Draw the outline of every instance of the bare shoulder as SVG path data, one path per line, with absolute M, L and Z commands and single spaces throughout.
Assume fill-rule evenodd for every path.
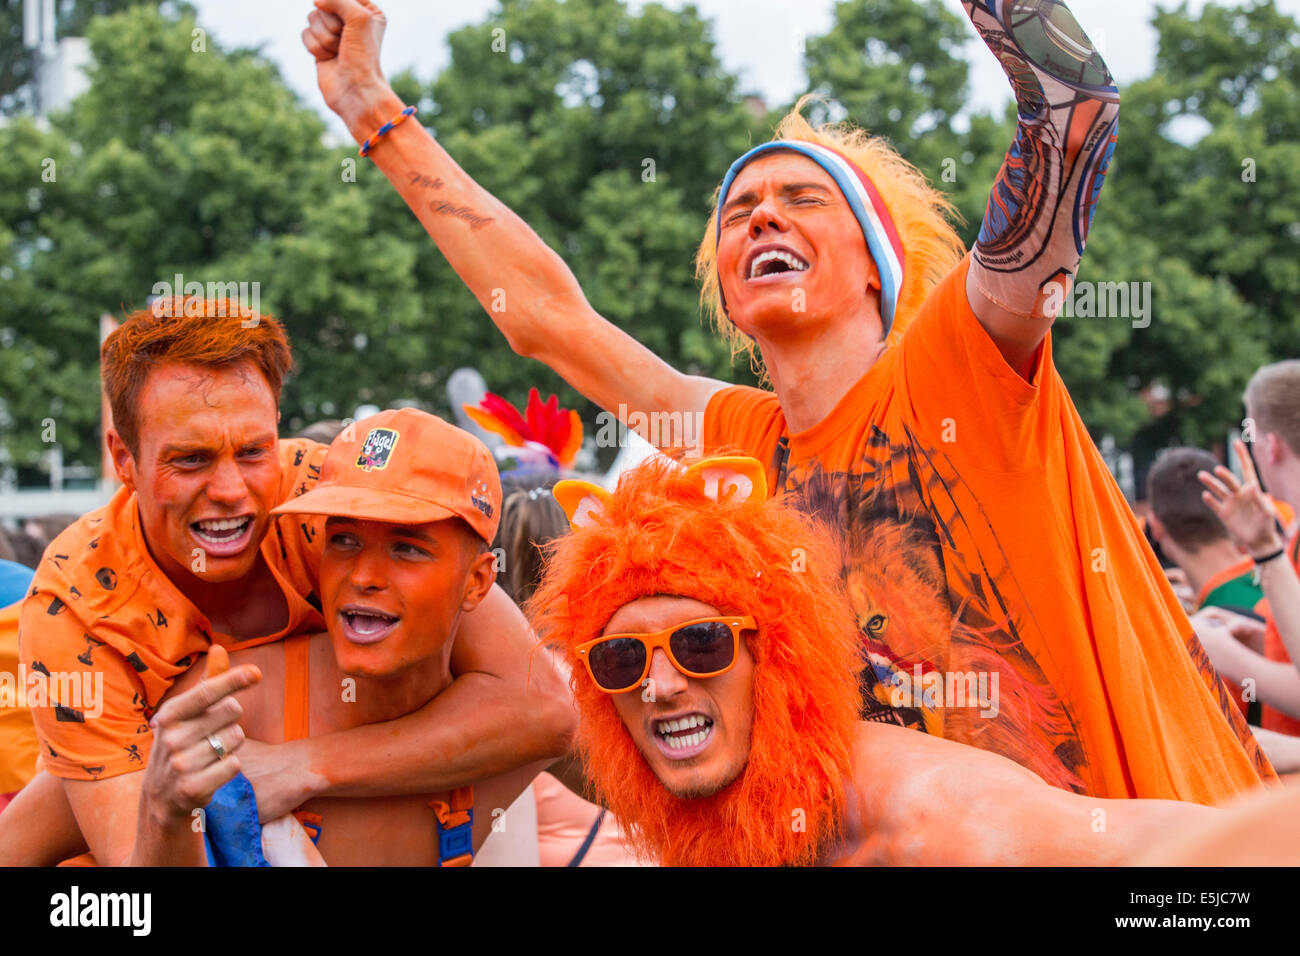
M 1031 771 L 998 754 L 902 728 L 863 723 L 855 750 L 855 785 L 860 792 L 864 832 L 870 835 L 876 856 L 891 864 L 965 865 L 1114 865 L 1131 860 L 1159 833 L 1172 827 L 1199 826 L 1221 812 L 1195 804 L 1153 799 L 1110 799 L 1070 792 L 1049 785 Z
M 850 837 L 855 847 L 851 862 L 860 865 L 929 865 L 947 861 L 946 835 L 955 822 L 953 807 L 960 789 L 958 767 L 953 761 L 950 742 L 908 728 L 874 722 L 860 722 L 855 742 Z M 958 806 L 956 819 L 964 812 Z
M 961 774 L 970 773 L 982 780 L 995 779 L 1025 785 L 1047 785 L 1036 775 L 1002 756 L 905 727 L 874 722 L 861 722 L 855 752 L 855 767 L 870 768 L 872 776 L 881 778 L 881 793 L 894 798 L 911 798 L 924 793 L 967 792 L 971 779 L 962 780 Z

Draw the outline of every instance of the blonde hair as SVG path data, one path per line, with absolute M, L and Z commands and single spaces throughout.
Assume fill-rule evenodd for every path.
M 780 120 L 772 139 L 812 142 L 839 151 L 867 175 L 882 198 L 896 226 L 904 251 L 904 275 L 889 341 L 895 345 L 928 293 L 961 259 L 965 246 L 948 218 L 960 218 L 949 198 L 927 182 L 923 174 L 894 150 L 887 141 L 849 123 L 823 124 L 814 128 L 802 114 L 807 104 L 820 98 L 808 93 Z M 755 370 L 761 369 L 761 358 L 755 354 L 753 342 L 736 328 L 723 309 L 716 263 L 718 194 L 716 190 L 707 226 L 696 256 L 696 278 L 702 281 L 701 306 L 715 328 L 730 344 L 732 357 L 745 352 Z

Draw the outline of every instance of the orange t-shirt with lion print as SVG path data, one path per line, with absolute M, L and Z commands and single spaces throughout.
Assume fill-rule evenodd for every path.
M 703 423 L 706 452 L 740 448 L 766 464 L 773 493 L 793 492 L 804 507 L 828 520 L 840 532 L 844 572 L 864 641 L 863 718 L 897 722 L 1005 755 L 1058 786 L 1104 797 L 1146 797 L 1217 803 L 1274 775 L 1204 654 L 1119 490 L 1079 417 L 1054 365 L 1050 334 L 1043 344 L 1030 382 L 1011 368 L 972 311 L 965 296 L 968 257 L 933 290 L 902 335 L 817 426 L 792 435 L 774 393 L 747 387 L 729 387 L 711 397 Z

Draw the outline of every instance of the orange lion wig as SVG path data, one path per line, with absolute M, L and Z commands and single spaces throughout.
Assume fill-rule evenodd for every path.
M 763 485 L 761 465 L 751 459 L 707 459 L 687 469 L 660 457 L 624 474 L 614 494 L 597 491 L 603 505 L 550 547 L 547 571 L 528 609 L 544 641 L 573 654 L 575 646 L 598 637 L 618 608 L 641 597 L 664 595 L 690 597 L 717 607 L 722 613 L 753 615 L 759 630 L 744 637 L 754 661 L 753 722 L 748 762 L 739 776 L 715 795 L 688 799 L 671 795 L 650 770 L 611 702 L 573 657 L 571 683 L 581 717 L 577 743 L 599 799 L 628 827 L 637 850 L 665 865 L 728 866 L 812 864 L 840 838 L 859 697 L 855 675 L 861 667 L 861 642 L 842 586 L 833 542 L 826 530 L 778 499 L 765 500 L 765 489 L 738 494 L 709 493 L 706 476 L 711 463 L 747 462 L 758 485 Z

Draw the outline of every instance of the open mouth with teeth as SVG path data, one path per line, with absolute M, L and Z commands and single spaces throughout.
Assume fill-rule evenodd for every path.
M 670 720 L 659 720 L 655 722 L 655 733 L 663 748 L 672 756 L 690 756 L 702 750 L 711 737 L 714 721 L 703 715 L 697 713 Z
M 253 524 L 253 515 L 243 515 L 230 518 L 218 519 L 205 519 L 191 523 L 190 527 L 194 534 L 205 546 L 205 550 L 210 554 L 218 556 L 233 554 L 243 550 Z
M 748 276 L 750 280 L 787 273 L 808 271 L 809 266 L 808 262 L 792 252 L 781 250 L 769 250 L 754 257 L 750 263 Z
M 363 644 L 375 643 L 383 639 L 397 626 L 401 618 L 373 608 L 350 606 L 339 611 L 339 618 L 342 623 L 345 637 L 354 643 Z

